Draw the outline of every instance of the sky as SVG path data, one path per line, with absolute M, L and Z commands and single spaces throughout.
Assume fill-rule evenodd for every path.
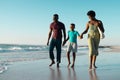
M 94 10 L 96 13 L 96 18 L 102 21 L 104 25 L 105 31 L 105 39 L 101 40 L 101 45 L 119 45 L 120 38 L 119 34 L 120 35 L 120 10 L 119 11 L 120 5 L 120 1 L 118 0 L 0 0 L 0 44 L 26 44 L 45 45 L 47 42 L 48 34 L 49 30 L 49 26 L 52 21 L 53 14 L 57 13 L 58 15 L 59 13 L 59 21 L 60 21 L 64 23 L 66 28 L 66 33 L 69 29 L 69 27 L 71 23 L 75 23 L 76 25 L 75 31 L 76 29 L 80 34 L 85 30 L 86 24 L 89 20 L 87 15 L 85 14 L 90 10 Z M 83 40 L 78 40 L 79 45 L 87 45 L 87 35 L 86 33 Z

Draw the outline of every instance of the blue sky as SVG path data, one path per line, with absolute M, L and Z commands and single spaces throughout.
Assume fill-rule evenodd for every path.
M 76 25 L 76 30 L 80 33 L 84 30 L 89 19 L 88 20 L 87 14 L 86 16 L 87 11 L 92 10 L 96 11 L 97 16 L 95 17 L 103 21 L 104 26 L 105 28 L 105 32 L 106 38 L 103 40 L 101 40 L 101 45 L 118 45 L 120 40 L 119 33 L 120 35 L 120 29 L 119 27 L 120 23 L 120 19 L 119 14 L 120 16 L 120 9 L 119 11 L 120 4 L 119 6 L 120 1 L 118 0 L 94 0 L 59 0 L 61 1 L 55 0 L 0 0 L 0 43 L 20 44 L 38 44 L 36 45 L 46 44 L 47 40 L 48 33 L 49 29 L 49 26 L 52 21 L 52 17 L 54 13 L 60 14 L 59 15 L 59 20 L 63 22 L 65 24 L 67 32 L 69 29 L 70 22 L 71 23 L 75 23 Z M 87 44 L 87 34 L 84 39 L 79 41 L 78 43 L 81 45 L 83 44 Z

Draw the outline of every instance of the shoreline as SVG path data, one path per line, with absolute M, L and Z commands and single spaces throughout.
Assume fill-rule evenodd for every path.
M 18 58 L 14 58 L 9 60 L 9 59 L 5 61 L 4 60 L 6 59 L 3 60 L 3 64 L 5 62 L 5 64 L 9 63 L 8 64 L 10 63 L 19 62 L 34 61 L 45 59 L 49 59 L 49 54 L 45 54 L 45 55 L 42 57 L 37 57 L 39 58 L 34 57 L 32 58 L 32 56 L 30 56 L 31 58 L 29 58 L 29 54 L 30 55 L 35 55 L 40 56 L 40 55 L 45 53 L 42 53 L 38 51 L 37 52 L 33 53 L 35 52 L 29 52 L 25 53 L 25 54 L 24 56 L 24 52 L 17 53 L 13 52 L 15 53 L 10 53 L 0 54 L 0 58 L 2 56 L 4 57 L 0 59 L 2 59 L 7 56 L 11 56 L 9 57 L 12 58 L 12 56 L 16 56 L 16 55 L 20 56 Z M 108 53 L 106 52 L 110 53 L 114 53 L 119 54 L 120 50 L 120 46 L 100 46 L 99 49 L 99 54 L 104 53 Z M 76 56 L 81 56 L 88 55 L 89 51 L 87 49 L 86 51 L 84 50 L 85 51 L 80 50 L 82 51 L 79 50 L 76 54 Z M 62 57 L 66 57 L 66 51 L 63 50 L 62 53 Z M 25 55 L 26 58 L 24 58 Z M 87 46 L 82 46 L 85 47 Z M 18 55 L 23 55 L 21 56 Z M 1 61 L 0 64 L 2 63 Z M 45 56 L 46 55 L 46 58 Z

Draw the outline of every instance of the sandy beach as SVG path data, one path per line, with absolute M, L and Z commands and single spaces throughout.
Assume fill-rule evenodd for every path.
M 10 63 L 7 70 L 0 74 L 0 80 L 119 80 L 120 78 L 120 60 L 120 56 L 119 52 L 99 52 L 101 53 L 98 57 L 97 64 L 98 68 L 91 71 L 88 70 L 88 55 L 85 55 L 77 56 L 76 61 L 75 68 L 67 68 L 67 61 L 66 57 L 63 57 L 62 59 L 62 63 L 60 64 L 60 68 L 56 68 L 56 65 L 54 65 L 51 67 L 48 66 L 50 62 L 50 60 L 48 59 L 43 59 L 36 61 L 30 61 L 18 62 Z

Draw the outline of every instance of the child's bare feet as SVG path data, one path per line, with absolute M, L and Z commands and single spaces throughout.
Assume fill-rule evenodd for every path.
M 95 65 L 93 65 L 93 68 L 97 68 L 97 66 Z
M 55 65 L 55 61 L 52 61 L 50 65 L 49 64 L 50 68 L 54 63 Z
M 72 64 L 71 68 L 74 68 L 74 64 Z
M 67 67 L 69 67 L 71 63 L 69 62 Z

